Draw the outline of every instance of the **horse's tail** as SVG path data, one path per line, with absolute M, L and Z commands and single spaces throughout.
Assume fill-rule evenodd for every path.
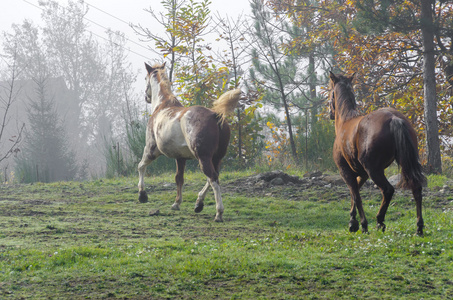
M 394 118 L 390 123 L 390 129 L 394 137 L 396 148 L 396 152 L 395 159 L 401 169 L 401 179 L 398 185 L 402 188 L 408 189 L 412 189 L 423 186 L 426 182 L 426 178 L 423 174 L 421 165 L 419 159 L 417 142 L 415 137 L 415 133 L 406 120 L 399 118 Z
M 235 89 L 226 92 L 220 96 L 217 100 L 214 101 L 212 109 L 219 117 L 219 120 L 222 125 L 228 115 L 231 114 L 237 106 L 239 100 L 241 96 L 241 90 L 239 89 Z

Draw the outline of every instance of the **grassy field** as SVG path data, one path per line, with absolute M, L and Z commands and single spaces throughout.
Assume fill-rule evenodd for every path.
M 296 185 L 246 187 L 249 172 L 221 174 L 224 205 L 224 223 L 214 223 L 215 207 L 212 191 L 207 194 L 204 211 L 199 214 L 193 212 L 195 198 L 206 181 L 199 172 L 187 174 L 181 211 L 169 210 L 175 196 L 174 173 L 146 179 L 150 202 L 138 204 L 137 178 L 44 184 L 0 186 L 0 299 L 285 299 L 453 299 L 453 183 L 447 191 L 442 190 L 446 178 L 432 176 L 424 200 L 425 236 L 415 236 L 415 205 L 409 193 L 398 190 L 386 216 L 386 233 L 376 231 L 374 224 L 380 200 L 380 193 L 369 185 L 361 191 L 370 225 L 370 234 L 348 233 L 349 194 L 345 185 L 331 187 L 313 186 L 301 188 Z M 158 208 L 159 214 L 149 215 Z

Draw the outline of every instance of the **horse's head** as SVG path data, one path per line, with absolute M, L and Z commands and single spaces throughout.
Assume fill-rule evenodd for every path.
M 355 109 L 355 101 L 352 84 L 353 78 L 354 80 L 355 73 L 349 77 L 341 75 L 336 75 L 330 72 L 329 93 L 329 112 L 331 120 L 335 120 L 335 111 L 337 104 L 338 96 L 343 98 L 347 95 L 351 97 Z
M 330 118 L 331 120 L 335 120 L 335 98 L 333 89 L 331 89 L 329 93 L 329 112 Z
M 151 67 L 151 66 L 146 63 L 145 62 L 146 71 L 147 69 L 146 83 L 145 98 L 146 102 L 150 103 L 152 102 L 153 92 L 158 92 L 152 90 L 158 88 L 161 81 L 166 80 L 168 81 L 165 70 L 165 61 L 164 63 L 160 65 L 158 64 Z

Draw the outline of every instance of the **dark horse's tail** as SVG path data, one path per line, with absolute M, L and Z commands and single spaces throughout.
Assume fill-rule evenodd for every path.
M 419 160 L 417 141 L 416 140 L 414 131 L 406 120 L 399 118 L 393 118 L 390 124 L 390 129 L 395 139 L 396 151 L 395 159 L 401 169 L 401 180 L 398 185 L 402 188 L 408 189 L 412 189 L 423 186 L 426 182 L 426 178 L 422 172 L 422 167 Z

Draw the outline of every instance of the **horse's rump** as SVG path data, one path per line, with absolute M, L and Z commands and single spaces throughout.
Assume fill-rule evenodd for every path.
M 412 189 L 424 183 L 426 179 L 422 173 L 422 168 L 419 162 L 417 137 L 415 132 L 410 123 L 404 115 L 396 110 L 391 108 L 382 108 L 371 113 L 365 116 L 361 119 L 358 139 L 361 140 L 356 144 L 361 145 L 362 149 L 358 154 L 367 155 L 359 160 L 364 161 L 369 161 L 374 160 L 370 163 L 383 165 L 386 167 L 395 160 L 401 169 L 402 177 L 398 186 L 407 189 Z
M 192 106 L 180 119 L 182 129 L 185 134 L 186 140 L 193 152 L 197 154 L 197 158 L 206 155 L 212 155 L 212 153 L 216 153 L 219 148 L 227 147 L 229 140 L 229 126 L 227 122 L 224 122 L 221 126 L 221 117 L 216 113 L 210 109 L 200 106 Z

